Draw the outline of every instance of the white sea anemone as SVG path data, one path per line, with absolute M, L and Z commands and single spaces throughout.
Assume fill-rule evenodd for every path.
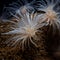
M 6 34 L 8 35 L 10 34 L 13 35 L 13 34 L 16 34 L 16 35 L 14 35 L 14 37 L 9 39 L 6 41 L 7 45 L 9 45 L 9 46 L 14 46 L 17 45 L 20 42 L 21 45 L 22 45 L 22 48 L 24 48 L 25 43 L 26 44 L 27 41 L 28 41 L 28 46 L 29 46 L 29 40 L 31 43 L 37 47 L 37 44 L 33 41 L 33 39 L 38 40 L 38 36 L 36 35 L 37 32 L 42 32 L 38 29 L 44 26 L 44 24 L 39 24 L 39 18 L 40 18 L 40 15 L 37 15 L 37 13 L 34 14 L 34 13 L 29 14 L 27 11 L 26 14 L 23 15 L 17 23 L 15 22 L 15 23 L 11 21 L 11 23 L 14 23 L 15 24 L 15 26 L 18 26 L 15 28 L 15 27 L 12 27 L 12 30 L 8 32 L 5 33 L 2 33 L 2 34 Z M 27 38 L 30 38 L 27 40 Z M 9 21 L 6 21 L 9 22 Z M 34 38 L 32 39 L 32 38 Z M 17 19 L 18 20 L 18 19 Z M 40 40 L 40 39 L 39 40 Z
M 30 1 L 28 0 L 18 0 L 15 2 L 13 2 L 7 6 L 4 6 L 3 11 L 2 18 L 7 19 L 7 18 L 11 18 L 13 15 L 11 15 L 12 12 L 15 16 L 15 14 L 17 11 L 22 9 L 23 8 L 27 10 L 27 11 L 31 13 L 33 10 L 34 12 L 34 6 L 33 8 L 32 4 L 35 0 Z
M 60 9 L 59 0 L 41 0 L 37 1 L 37 3 L 36 7 L 38 11 L 41 11 L 46 12 L 40 17 L 42 20 L 42 22 L 45 22 L 47 26 L 48 25 L 52 25 L 54 30 L 55 28 L 56 30 L 56 26 L 59 30 L 60 26 Z

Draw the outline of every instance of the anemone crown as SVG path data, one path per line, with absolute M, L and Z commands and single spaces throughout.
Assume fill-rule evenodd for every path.
M 26 31 L 29 37 L 33 36 L 34 34 L 35 36 L 35 32 L 36 32 L 34 28 L 28 26 L 28 27 L 25 28 Z
M 46 17 L 50 19 L 50 20 L 54 20 L 57 16 L 57 13 L 50 7 L 49 6 L 46 10 L 46 14 L 45 12 Z

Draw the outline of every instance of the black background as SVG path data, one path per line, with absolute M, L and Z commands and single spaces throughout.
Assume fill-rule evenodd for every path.
M 0 0 L 0 16 L 1 16 L 4 6 L 8 6 L 10 4 L 14 2 L 17 2 L 19 0 Z M 26 1 L 31 2 L 33 0 L 28 0 Z M 25 0 L 21 0 L 23 1 Z

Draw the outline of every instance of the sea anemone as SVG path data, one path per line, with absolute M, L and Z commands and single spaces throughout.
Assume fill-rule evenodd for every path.
M 13 35 L 15 36 L 7 40 L 6 41 L 5 43 L 9 46 L 14 46 L 18 44 L 20 41 L 20 43 L 22 46 L 23 49 L 26 44 L 27 41 L 28 43 L 28 47 L 29 45 L 29 41 L 35 46 L 37 47 L 37 45 L 33 40 L 33 39 L 36 40 L 41 40 L 37 38 L 39 38 L 36 33 L 39 32 L 39 33 L 42 32 L 38 29 L 44 26 L 45 25 L 40 23 L 39 25 L 40 16 L 40 14 L 39 16 L 36 12 L 35 14 L 33 13 L 29 14 L 31 13 L 26 12 L 25 14 L 21 16 L 20 20 L 17 22 L 15 22 L 15 23 L 14 22 L 14 21 L 9 22 L 11 21 L 9 19 L 8 21 L 6 20 L 4 21 L 12 23 L 13 23 L 15 24 L 14 25 L 14 26 L 18 26 L 17 27 L 10 27 L 13 29 L 11 31 L 4 33 L 1 34 L 6 35 L 4 34 L 9 35 Z M 17 18 L 17 20 L 18 20 L 18 19 Z M 27 38 L 28 38 L 28 39 L 27 40 Z
M 36 10 L 39 11 L 44 12 L 42 16 L 39 18 L 41 18 L 40 21 L 43 20 L 41 21 L 47 24 L 45 25 L 49 25 L 53 27 L 53 29 L 57 29 L 55 28 L 60 29 L 60 9 L 59 0 L 39 0 L 38 2 L 37 0 Z
M 15 2 L 13 2 L 7 6 L 4 6 L 3 11 L 2 18 L 7 19 L 7 18 L 11 18 L 13 15 L 11 13 L 15 14 L 17 11 L 17 10 L 21 10 L 23 8 L 27 10 L 29 12 L 35 11 L 34 10 L 34 6 L 33 8 L 32 4 L 35 0 L 30 1 L 30 2 L 27 0 L 18 0 Z

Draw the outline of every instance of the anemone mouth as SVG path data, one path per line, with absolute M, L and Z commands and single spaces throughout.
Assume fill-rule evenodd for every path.
M 25 31 L 27 36 L 29 37 L 33 37 L 34 36 L 36 32 L 34 28 L 30 27 L 28 27 L 24 28 Z
M 57 16 L 57 13 L 51 8 L 53 7 L 48 7 L 46 10 L 45 17 L 51 20 L 56 20 Z
M 25 14 L 27 11 L 26 12 L 27 8 L 26 6 L 23 6 L 19 9 L 21 9 L 22 14 Z
M 51 20 L 54 20 L 56 17 L 57 16 L 55 12 L 53 11 L 49 11 L 51 10 L 47 11 L 46 16 L 48 18 Z

